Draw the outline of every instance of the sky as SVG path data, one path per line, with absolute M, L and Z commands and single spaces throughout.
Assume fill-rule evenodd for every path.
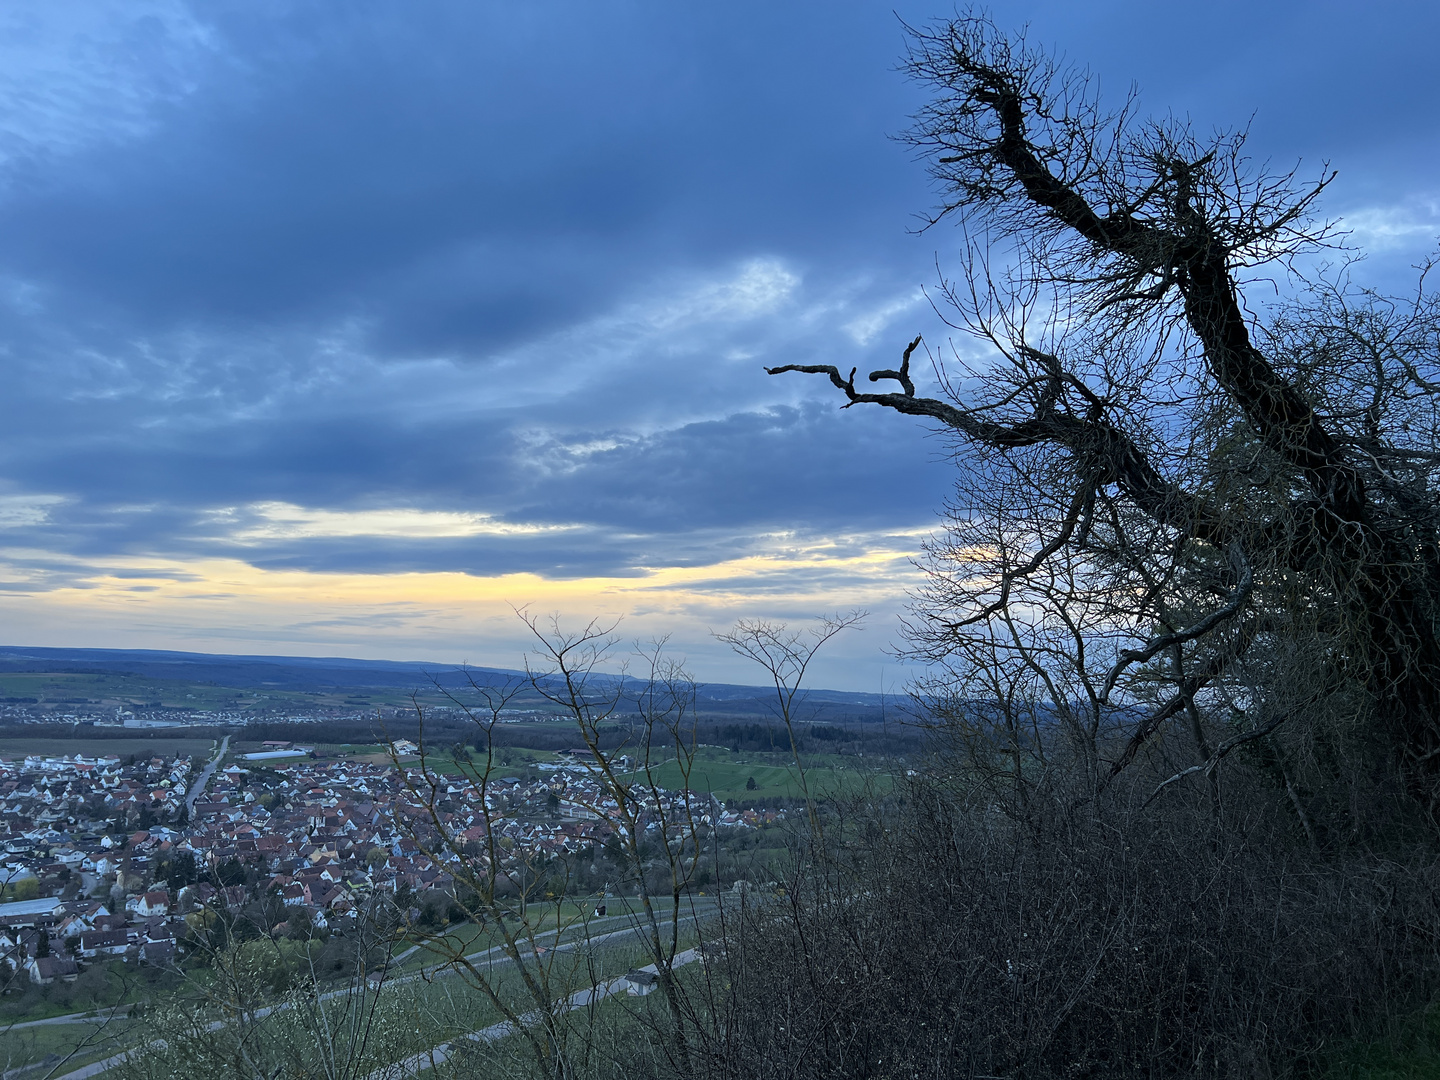
M 323 4 L 254 0 L 39 0 L 0 7 L 0 643 L 403 659 L 516 667 L 531 644 L 516 612 L 616 621 L 622 642 L 666 635 L 703 681 L 759 681 L 712 636 L 742 617 L 791 622 L 862 607 L 868 622 L 829 646 L 813 672 L 817 685 L 873 691 L 902 688 L 907 672 L 891 653 L 920 551 L 959 475 L 947 441 L 908 417 L 840 405 L 824 380 L 765 376 L 765 365 L 815 363 L 887 368 L 916 333 L 940 347 L 949 333 L 925 298 L 959 242 L 951 228 L 916 231 L 936 192 L 898 135 L 925 97 L 898 71 L 904 28 L 954 11 L 939 4 L 727 0 L 723 3 L 397 0 Z M 1340 171 L 1321 208 L 1367 255 L 1356 276 L 1402 291 L 1440 233 L 1440 71 L 1433 62 L 1440 10 L 1434 3 L 1016 2 L 992 6 L 994 19 L 1088 67 L 1111 100 L 1138 86 L 1143 112 L 1188 117 L 1200 130 L 1249 124 L 1256 158 Z

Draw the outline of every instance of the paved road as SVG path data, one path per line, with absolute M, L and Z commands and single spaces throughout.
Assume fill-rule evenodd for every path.
M 649 929 L 641 912 L 610 916 L 537 934 L 537 943 L 549 937 L 553 944 L 541 947 L 554 952 L 567 952 L 581 947 L 595 945 L 621 937 L 637 935 Z M 456 961 L 444 961 L 429 965 L 417 971 L 392 978 L 386 977 L 379 986 L 399 986 L 421 979 L 432 979 L 438 975 L 456 973 Z M 511 962 L 503 944 L 464 955 L 463 959 L 473 964 L 487 959 L 492 964 Z M 705 909 L 682 913 L 682 921 L 696 922 L 714 913 L 715 900 L 706 897 Z M 622 920 L 629 923 L 619 929 L 596 935 L 592 932 L 601 924 L 611 925 Z M 329 1000 L 351 992 L 349 987 L 323 994 L 321 1000 Z M 577 939 L 557 944 L 558 935 L 576 932 L 584 934 Z M 522 951 L 522 958 L 534 957 L 533 951 L 526 949 Z M 400 956 L 410 956 L 416 949 L 411 949 Z M 257 1016 L 268 1015 L 268 1010 L 257 1012 Z M 662 915 L 662 928 L 665 921 Z
M 194 805 L 207 786 L 217 767 L 227 753 L 230 737 L 227 733 L 216 755 L 206 766 L 190 790 L 186 798 L 187 815 L 193 816 Z
M 412 946 L 390 958 L 385 971 L 394 970 L 399 973 L 404 962 L 417 953 L 426 948 L 432 943 L 424 942 Z M 593 928 L 601 924 L 608 924 L 617 922 L 629 917 L 629 912 L 618 915 L 592 919 L 587 923 L 582 924 L 587 928 Z M 575 928 L 581 924 L 577 921 L 562 928 L 561 932 Z M 537 931 L 537 936 L 542 936 L 546 934 L 554 935 L 555 930 L 548 931 Z M 439 944 L 443 937 L 433 944 Z M 445 966 L 441 964 L 432 966 Z
M 42 1019 L 17 1023 L 4 1028 L 0 1033 L 44 1026 L 83 1024 L 103 1024 L 115 1019 L 127 1019 L 128 1012 L 135 1006 L 131 1002 L 97 1013 L 73 1013 Z M 399 965 L 426 946 L 420 943 L 391 958 L 390 967 L 397 971 L 397 977 L 385 979 L 384 985 L 399 985 L 419 977 L 432 976 L 450 965 L 446 962 L 432 964 L 416 972 L 398 975 Z M 642 913 L 626 913 L 594 919 L 582 925 L 587 932 L 603 927 L 608 927 L 627 920 L 633 921 L 643 918 Z M 484 959 L 503 950 L 503 945 L 468 954 L 464 958 L 472 962 Z M 625 933 L 637 932 L 634 926 L 620 930 L 589 938 L 590 943 L 605 941 Z M 350 992 L 348 988 L 323 994 L 323 1000 L 329 1000 Z M 686 914 L 687 919 L 711 912 L 707 910 Z M 579 924 L 562 928 L 562 933 L 580 929 Z M 537 935 L 542 938 L 547 935 L 553 939 L 556 931 L 550 930 Z M 572 942 L 564 948 L 574 947 Z
M 563 952 L 629 935 L 634 935 L 648 929 L 636 916 L 621 915 L 608 917 L 605 922 L 628 917 L 634 919 L 631 925 L 596 936 L 588 935 L 589 924 L 548 931 L 539 937 L 549 936 L 554 940 L 561 934 L 579 929 L 587 931 L 584 937 L 550 946 L 556 952 Z M 621 976 L 572 995 L 565 1007 L 566 1011 L 600 1000 L 627 988 Z M 452 1042 L 432 1050 L 375 1074 L 375 1079 L 409 1074 L 402 1071 L 411 1061 L 424 1060 L 412 1073 L 447 1059 Z M 120 1064 L 138 1048 L 132 1048 L 63 1075 L 59 1080 L 82 1080 L 99 1075 Z M 440 963 L 394 979 L 384 979 L 375 989 L 400 985 L 454 971 L 453 963 Z M 514 1033 L 509 1023 L 501 1023 L 453 1041 L 492 1041 Z M 488 959 L 491 965 L 510 962 L 510 958 L 503 955 L 503 945 L 467 954 L 464 958 L 472 963 Z M 320 1000 L 331 1000 L 355 992 L 352 986 L 322 994 Z M 690 962 L 698 956 L 694 949 L 676 955 L 676 967 Z M 253 1013 L 254 1019 L 262 1019 L 281 1006 L 260 1008 Z M 206 1026 L 210 1032 L 225 1027 L 226 1021 L 218 1020 Z M 521 1019 L 528 1025 L 539 1017 L 528 1014 Z M 701 912 L 692 912 L 688 917 L 698 922 Z M 654 971 L 653 965 L 640 970 Z M 523 956 L 534 956 L 528 950 Z M 163 1045 L 163 1040 L 150 1046 Z M 445 1056 L 434 1057 L 443 1051 Z
M 579 947 L 598 944 L 621 937 L 635 935 L 640 933 L 646 928 L 632 925 L 596 936 L 588 936 L 580 940 L 565 942 L 548 947 L 548 951 L 556 953 L 572 951 Z M 387 987 L 403 985 L 414 981 L 432 979 L 437 976 L 456 972 L 455 962 L 445 962 L 431 965 L 416 972 L 384 981 L 381 985 Z M 467 955 L 463 959 L 473 964 L 487 960 L 492 969 L 495 963 L 510 963 L 511 959 L 504 951 L 504 944 Z M 348 988 L 340 991 L 333 991 L 323 996 L 326 1000 L 349 992 Z M 523 959 L 533 958 L 536 954 L 528 948 L 520 953 Z
M 113 1019 L 125 1020 L 132 1004 L 124 1004 L 102 1013 L 73 1013 L 37 1020 L 17 1023 L 0 1029 L 0 1033 L 5 1033 L 43 1026 L 74 1024 L 100 1024 L 109 1023 Z
M 462 1042 L 491 1043 L 517 1034 L 521 1029 L 539 1022 L 543 1016 L 539 1009 L 522 1015 L 518 1026 L 507 1021 L 494 1024 L 410 1057 L 398 1063 L 373 1072 L 367 1080 L 397 1080 L 404 1077 L 414 1077 L 424 1071 L 446 1063 Z M 598 1003 L 615 994 L 629 992 L 630 984 L 626 976 L 617 976 L 595 986 L 577 991 L 564 1000 L 557 1011 L 566 1012 Z M 682 967 L 700 958 L 699 949 L 691 949 L 675 954 L 671 968 Z M 657 965 L 651 964 L 638 970 L 655 973 Z

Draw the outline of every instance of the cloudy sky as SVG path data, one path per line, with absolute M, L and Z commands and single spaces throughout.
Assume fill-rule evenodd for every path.
M 922 170 L 893 138 L 922 99 L 895 69 L 905 39 L 889 2 L 358 2 L 344 3 L 33 0 L 0 8 L 0 643 L 397 658 L 514 665 L 525 646 L 511 604 L 577 618 L 623 615 L 630 638 L 669 632 L 702 679 L 754 681 L 708 637 L 740 616 L 794 620 L 858 605 L 873 612 L 867 630 L 834 647 L 819 681 L 869 691 L 904 679 L 887 654 L 918 550 L 954 480 L 944 442 L 903 417 L 838 407 L 818 380 L 765 377 L 761 366 L 798 361 L 887 367 L 914 334 L 945 338 L 922 293 L 954 248 L 953 232 L 912 230 L 933 197 Z M 1440 235 L 1439 8 L 1432 3 L 1016 2 L 992 11 L 1091 68 L 1112 95 L 1138 84 L 1148 111 L 1188 116 L 1203 129 L 1252 122 L 1256 156 L 1340 170 L 1325 206 L 1370 253 L 1361 275 L 1395 288 Z M 920 22 L 949 8 L 903 2 L 899 15 Z

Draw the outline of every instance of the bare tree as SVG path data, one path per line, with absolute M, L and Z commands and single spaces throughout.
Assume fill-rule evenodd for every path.
M 616 991 L 614 974 L 601 971 L 599 946 L 608 936 L 637 939 L 652 970 L 666 1014 L 649 1013 L 650 1034 L 671 1068 L 688 1075 L 693 1041 L 703 1034 L 699 1008 L 675 971 L 695 956 L 686 950 L 701 921 L 691 896 L 718 805 L 711 795 L 690 790 L 695 756 L 695 683 L 663 639 L 636 647 L 634 659 L 619 654 L 615 625 L 594 620 L 576 629 L 520 611 L 536 645 L 526 659 L 526 674 L 495 686 L 472 678 L 463 693 L 438 687 L 477 726 L 476 752 L 458 746 L 447 753 L 425 745 L 422 714 L 419 763 L 400 769 L 414 813 L 397 815 L 397 823 L 431 862 L 448 869 L 467 919 L 484 927 L 493 947 L 477 951 L 472 936 L 409 924 L 406 933 L 435 956 L 433 972 L 455 972 L 503 1017 L 506 1035 L 524 1042 L 531 1074 L 563 1078 L 580 1074 L 597 1049 L 593 1039 L 594 1007 Z M 576 858 L 528 848 L 505 834 L 528 812 L 506 797 L 495 743 L 502 715 L 522 692 L 544 701 L 569 723 L 579 745 L 573 761 L 588 782 L 572 783 L 560 772 L 550 786 L 555 807 L 564 806 L 591 845 L 614 856 L 618 902 L 603 933 L 592 933 L 591 910 L 601 919 L 607 892 L 585 894 L 571 873 Z M 483 823 L 479 844 L 463 838 L 447 805 L 454 798 L 468 802 Z M 624 897 L 633 891 L 637 911 Z
M 823 618 L 805 630 L 796 630 L 783 623 L 759 619 L 740 619 L 729 632 L 716 635 L 717 640 L 729 646 L 735 654 L 761 666 L 775 692 L 774 712 L 785 729 L 792 757 L 812 828 L 819 828 L 816 808 L 799 747 L 796 726 L 804 702 L 806 675 L 815 656 L 835 636 L 862 623 L 868 613 L 858 610 Z
M 1145 753 L 1160 754 L 1179 776 L 1211 776 L 1239 748 L 1271 769 L 1305 815 L 1300 772 L 1323 756 L 1381 754 L 1432 818 L 1440 808 L 1440 512 L 1434 473 L 1440 462 L 1440 307 L 1423 283 L 1409 299 L 1386 298 L 1351 285 L 1347 266 L 1307 283 L 1296 261 L 1335 240 L 1313 209 L 1334 174 L 1323 168 L 1309 184 L 1250 162 L 1243 132 L 1201 137 L 1182 122 L 1138 120 L 1132 99 L 1107 112 L 1090 78 L 976 15 L 911 30 L 908 72 L 934 92 L 906 137 L 927 162 L 943 196 L 928 222 L 954 221 L 964 239 L 961 276 L 941 281 L 937 310 L 980 345 L 930 357 L 941 392 L 920 394 L 910 364 L 921 339 L 910 342 L 897 367 L 868 375 L 895 388 L 871 393 L 832 365 L 785 365 L 768 371 L 825 374 L 850 404 L 872 404 L 937 421 L 957 437 L 964 477 L 907 632 L 911 650 L 947 674 L 935 686 L 983 737 L 993 761 L 1025 758 L 1028 777 L 1058 730 L 1093 796 Z M 1251 294 L 1263 275 L 1290 275 L 1299 297 L 1257 313 Z
M 449 869 L 468 921 L 487 931 L 493 947 L 476 951 L 471 937 L 408 925 L 409 934 L 436 956 L 439 967 L 456 972 L 481 995 L 524 1044 L 537 1075 L 563 1078 L 574 1074 L 564 1007 L 570 988 L 558 966 L 553 945 L 574 920 L 565 918 L 563 896 L 535 903 L 541 877 L 535 853 L 516 847 L 504 832 L 513 815 L 497 792 L 500 777 L 493 736 L 505 710 L 528 683 L 518 677 L 494 686 L 469 677 L 469 697 L 443 690 L 476 726 L 480 738 L 474 755 L 461 748 L 438 754 L 424 744 L 424 717 L 420 710 L 420 754 L 416 768 L 404 769 L 392 744 L 391 758 L 413 802 L 413 815 L 397 814 L 396 822 L 431 863 Z M 443 808 L 452 786 L 475 808 L 484 825 L 477 853 Z M 521 990 L 515 999 L 505 992 L 504 978 L 513 973 Z M 497 953 L 504 962 L 498 973 L 493 958 Z
M 695 760 L 696 686 L 680 660 L 667 654 L 665 639 L 635 647 L 643 669 L 633 678 L 626 663 L 615 674 L 604 670 L 617 643 L 613 626 L 592 622 L 579 631 L 566 631 L 555 617 L 546 622 L 524 613 L 538 650 L 526 659 L 532 688 L 569 717 L 589 755 L 582 761 L 598 790 L 597 804 L 584 806 L 596 819 L 609 821 L 640 905 L 638 933 L 653 967 L 669 1016 L 662 1037 L 672 1065 L 683 1074 L 690 1072 L 690 1036 L 700 1030 L 695 1006 L 676 975 L 687 898 L 704 852 L 702 819 L 711 819 L 713 796 L 693 791 L 690 782 Z M 602 733 L 633 706 L 635 712 L 629 738 L 619 746 L 605 747 Z M 676 779 L 669 791 L 660 784 L 661 768 L 672 766 Z M 669 904 L 661 908 L 656 902 L 661 891 Z

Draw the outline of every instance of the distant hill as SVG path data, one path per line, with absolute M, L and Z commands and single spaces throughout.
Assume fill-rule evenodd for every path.
M 205 683 L 237 689 L 276 688 L 302 691 L 323 688 L 420 688 L 432 685 L 431 675 L 442 676 L 448 683 L 461 677 L 455 665 L 329 658 L 229 655 L 150 650 L 76 649 L 0 646 L 0 672 L 51 672 L 137 675 L 149 678 Z M 518 674 L 497 669 L 469 669 L 479 678 L 503 679 Z
M 515 670 L 477 667 L 462 669 L 452 664 L 317 657 L 227 655 L 155 650 L 81 649 L 0 646 L 0 673 L 45 672 L 85 674 L 120 674 L 199 683 L 243 690 L 267 688 L 300 692 L 327 689 L 425 689 L 434 685 L 461 686 L 470 677 L 483 684 L 499 683 L 524 674 Z M 887 703 L 893 709 L 897 699 L 868 693 L 815 689 L 806 692 L 807 705 L 830 717 L 837 712 L 852 713 L 855 719 L 879 718 Z M 697 689 L 701 701 L 736 706 L 774 701 L 773 688 L 728 684 L 701 684 Z

